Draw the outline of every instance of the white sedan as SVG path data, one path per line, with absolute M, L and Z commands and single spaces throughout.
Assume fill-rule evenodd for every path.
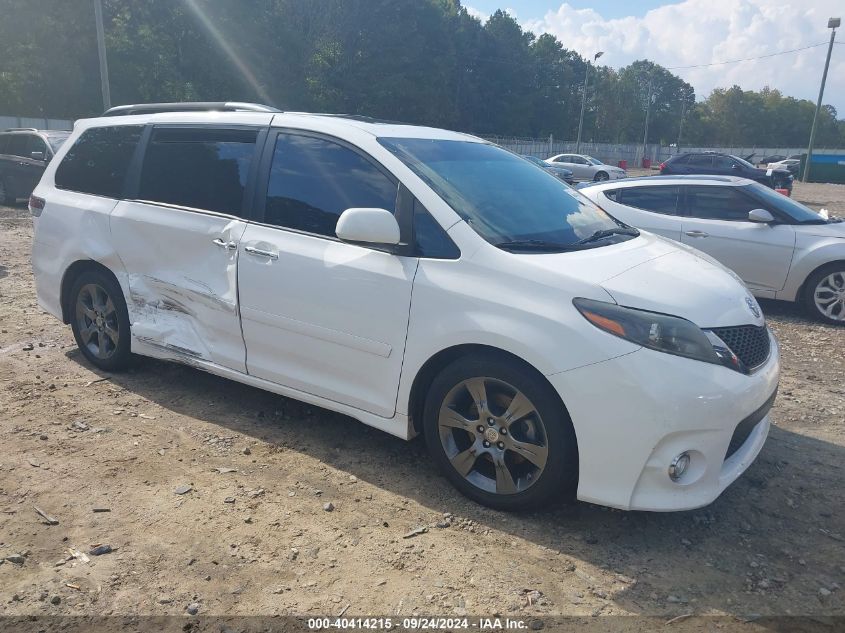
M 548 158 L 545 162 L 555 166 L 563 167 L 572 171 L 575 180 L 582 181 L 603 181 L 620 179 L 628 177 L 626 171 L 618 167 L 605 164 L 599 160 L 588 155 L 572 154 L 560 154 Z
M 814 316 L 827 323 L 845 325 L 845 222 L 815 211 L 752 180 L 726 176 L 661 176 L 626 180 L 622 183 L 588 185 L 579 189 L 583 194 L 623 222 L 695 247 L 735 271 L 756 297 L 802 302 Z

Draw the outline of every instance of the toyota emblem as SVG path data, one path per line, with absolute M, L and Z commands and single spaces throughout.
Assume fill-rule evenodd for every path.
M 745 300 L 748 307 L 750 311 L 755 318 L 760 318 L 761 314 L 760 308 L 754 298 L 750 296 L 746 296 Z

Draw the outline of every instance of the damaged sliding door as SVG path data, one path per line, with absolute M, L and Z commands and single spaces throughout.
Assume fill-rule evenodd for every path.
M 200 359 L 245 373 L 245 348 L 240 326 L 237 280 L 238 245 L 246 227 L 243 210 L 250 204 L 245 198 L 255 163 L 257 128 L 218 129 L 164 126 L 153 128 L 148 140 L 135 199 L 120 201 L 111 214 L 110 225 L 114 245 L 127 273 L 130 293 L 127 301 L 133 340 L 159 349 L 165 357 L 175 357 L 186 361 Z

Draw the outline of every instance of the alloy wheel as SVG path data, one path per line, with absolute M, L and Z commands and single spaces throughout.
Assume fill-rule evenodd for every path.
M 90 283 L 82 286 L 77 296 L 76 307 L 76 316 L 79 334 L 83 345 L 97 358 L 103 360 L 111 358 L 117 350 L 120 338 L 120 331 L 118 317 L 114 302 L 107 291 L 100 284 Z
M 813 297 L 816 308 L 819 312 L 828 318 L 835 321 L 845 321 L 845 271 L 836 271 L 822 278 L 816 286 Z
M 442 403 L 438 418 L 439 438 L 447 457 L 455 471 L 471 484 L 484 491 L 502 495 L 516 494 L 532 486 L 539 478 L 546 466 L 548 455 L 548 441 L 545 426 L 534 404 L 521 391 L 504 381 L 488 377 L 474 377 L 461 382 L 451 389 Z

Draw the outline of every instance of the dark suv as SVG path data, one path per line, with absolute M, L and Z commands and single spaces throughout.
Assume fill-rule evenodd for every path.
M 787 169 L 760 169 L 743 159 L 736 156 L 712 152 L 688 153 L 675 156 L 660 164 L 661 175 L 726 175 L 747 178 L 761 183 L 771 188 L 788 190 L 791 194 L 794 177 Z
M 39 130 L 32 128 L 12 128 L 0 133 L 0 204 L 11 204 L 18 198 L 28 198 L 40 179 L 46 166 L 58 149 L 70 135 L 70 131 L 46 130 Z

